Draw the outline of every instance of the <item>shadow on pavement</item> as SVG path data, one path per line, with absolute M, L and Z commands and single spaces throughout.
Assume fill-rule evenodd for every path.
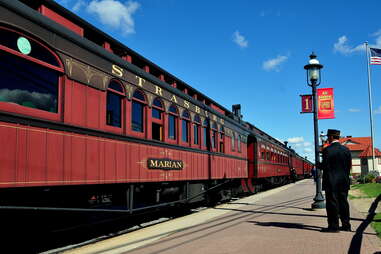
M 313 217 L 317 217 L 326 218 L 326 215 L 307 214 L 293 213 L 271 212 L 259 210 L 246 210 L 230 208 L 214 208 L 212 209 L 223 210 L 228 210 L 240 212 L 244 213 L 263 214 L 272 214 L 290 216 L 294 216 Z M 364 219 L 360 218 L 350 218 L 350 220 L 357 221 L 364 221 Z M 310 211 L 308 209 L 304 209 L 302 210 L 306 210 Z M 278 206 L 271 206 L 274 207 L 280 207 Z
M 368 214 L 366 218 L 359 226 L 356 230 L 356 232 L 351 241 L 350 247 L 348 251 L 348 254 L 355 254 L 360 253 L 363 235 L 365 230 L 368 226 L 373 220 L 376 214 L 375 211 L 381 199 L 381 193 L 374 201 L 370 207 L 368 211 Z M 378 252 L 374 253 L 377 254 L 377 253 Z
M 221 208 L 216 207 L 211 209 L 236 211 L 238 212 L 226 215 L 192 226 L 165 232 L 159 232 L 155 235 L 136 240 L 128 243 L 119 244 L 107 249 L 109 251 L 116 251 L 117 249 L 125 247 L 152 239 L 157 239 L 158 237 L 170 235 L 170 237 L 164 238 L 158 241 L 135 248 L 130 251 L 136 251 L 155 246 L 175 240 L 180 240 L 180 243 L 173 244 L 167 247 L 160 249 L 160 247 L 154 251 L 148 253 L 156 254 L 170 250 L 182 245 L 193 242 L 199 239 L 201 239 L 215 233 L 219 232 L 237 225 L 237 224 L 246 222 L 246 220 L 256 218 L 268 214 L 283 214 L 278 212 L 283 209 L 282 205 L 288 206 L 299 205 L 305 202 L 307 197 L 284 201 L 271 206 L 268 206 L 249 211 L 237 209 Z M 92 253 L 94 254 L 102 254 L 106 249 Z M 284 215 L 289 215 L 288 213 L 284 213 Z M 130 252 L 129 250 L 124 253 Z
M 251 221 L 247 221 L 250 223 L 255 223 L 255 225 L 262 226 L 272 227 L 287 228 L 301 229 L 305 230 L 320 231 L 322 230 L 322 227 L 314 226 L 310 225 L 306 225 L 298 223 L 293 223 L 275 222 L 265 222 Z

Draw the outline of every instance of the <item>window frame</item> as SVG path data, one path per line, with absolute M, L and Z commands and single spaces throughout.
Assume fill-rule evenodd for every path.
M 213 151 L 218 151 L 218 145 L 219 136 L 217 123 L 213 121 L 210 125 L 211 125 L 211 131 L 210 135 L 211 135 L 210 141 L 211 143 L 211 147 Z
M 179 126 L 178 122 L 179 116 L 179 112 L 178 108 L 175 104 L 171 104 L 168 109 L 167 118 L 167 132 L 166 130 L 167 140 L 168 142 L 173 144 L 177 144 L 178 136 L 179 136 L 178 133 Z M 171 127 L 170 128 L 171 121 L 171 117 L 173 117 L 174 125 L 174 138 L 171 138 L 171 133 L 170 135 Z M 171 108 L 175 109 L 176 113 L 171 111 Z
M 135 89 L 134 92 L 131 97 L 130 119 L 130 122 L 129 127 L 132 134 L 132 135 L 144 138 L 146 134 L 147 130 L 147 99 L 146 95 L 144 91 L 140 89 Z M 134 107 L 134 102 L 142 105 L 142 131 L 138 131 L 133 129 L 133 123 L 134 111 L 133 113 Z M 144 101 L 138 98 L 135 98 L 134 95 L 137 92 L 142 94 L 144 98 Z
M 114 79 L 112 79 L 108 84 L 108 86 L 106 90 L 106 96 L 105 100 L 106 108 L 106 115 L 105 124 L 106 128 L 113 131 L 122 132 L 124 128 L 125 124 L 125 98 L 125 92 L 123 84 L 118 80 Z M 117 126 L 112 125 L 108 124 L 107 114 L 108 98 L 108 94 L 110 93 L 114 94 L 120 97 L 120 107 L 121 105 L 120 114 L 120 121 L 121 125 L 119 127 Z M 118 84 L 122 88 L 124 92 L 119 91 L 109 87 L 112 82 L 114 82 Z
M 201 129 L 202 129 L 201 134 L 202 134 L 201 141 L 201 147 L 206 150 L 208 150 L 208 148 L 210 145 L 208 147 L 208 143 L 210 143 L 210 139 L 208 142 L 208 131 L 210 136 L 210 122 L 208 118 L 205 118 L 203 122 L 202 120 Z
M 231 139 L 231 151 L 234 152 L 235 152 L 235 134 L 233 131 Z
M 32 41 L 38 44 L 44 48 L 56 59 L 59 66 L 52 65 L 37 58 L 32 57 L 24 54 L 6 46 L 0 44 L 0 50 L 15 57 L 19 57 L 23 59 L 31 62 L 38 65 L 57 72 L 57 112 L 51 112 L 40 109 L 25 106 L 14 103 L 4 102 L 0 102 L 0 110 L 6 111 L 19 114 L 24 115 L 56 121 L 60 121 L 61 119 L 63 103 L 62 99 L 63 97 L 63 84 L 65 79 L 64 76 L 64 69 L 62 61 L 56 53 L 46 45 L 37 38 L 35 38 L 24 31 L 21 31 L 15 28 L 10 28 L 0 24 L 0 29 L 6 30 L 15 33 Z
M 163 142 L 165 138 L 164 139 L 164 134 L 165 130 L 164 125 L 165 111 L 164 104 L 163 100 L 159 97 L 155 97 L 152 103 L 151 112 L 151 139 Z M 161 125 L 160 126 L 161 129 L 160 134 L 161 138 L 160 140 L 154 139 L 152 134 L 153 128 L 153 124 Z M 154 110 L 156 110 L 160 112 L 160 114 L 161 118 L 155 118 L 153 115 Z M 159 101 L 161 105 L 161 107 L 155 105 L 155 101 Z
M 225 129 L 223 125 L 221 125 L 219 131 L 219 144 L 218 148 L 220 153 L 225 153 Z
M 196 147 L 201 148 L 201 120 L 200 116 L 196 114 L 193 119 L 192 126 L 193 126 L 192 131 L 193 133 L 192 138 L 193 140 L 191 141 L 192 145 L 192 146 Z M 197 130 L 197 145 L 195 142 L 196 139 L 194 138 L 196 137 L 195 133 Z
M 181 122 L 181 143 L 184 144 L 189 145 L 191 141 L 190 129 L 191 117 L 189 111 L 185 110 L 184 110 L 180 118 Z M 185 122 L 186 132 L 186 141 L 184 141 L 184 131 L 183 127 Z M 184 115 L 187 114 L 187 116 Z

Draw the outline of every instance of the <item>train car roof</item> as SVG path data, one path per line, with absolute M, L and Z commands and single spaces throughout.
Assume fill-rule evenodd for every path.
M 96 27 L 64 7 L 52 0 L 36 0 L 32 1 L 28 0 L 17 0 L 29 6 L 36 8 L 41 4 L 43 4 L 71 21 L 94 34 L 96 34 L 105 39 L 105 40 L 122 49 L 127 53 L 145 63 L 151 67 L 153 67 L 170 78 L 181 84 L 187 88 L 193 91 L 197 94 L 204 98 L 211 103 L 227 113 L 225 115 L 229 117 L 232 113 L 231 111 L 201 92 L 191 86 L 184 81 L 165 70 L 156 64 L 152 62 L 127 46 Z

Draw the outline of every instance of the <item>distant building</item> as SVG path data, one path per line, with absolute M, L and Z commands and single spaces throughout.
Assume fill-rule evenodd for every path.
M 355 175 L 366 174 L 373 169 L 372 158 L 372 146 L 371 137 L 354 137 L 348 136 L 344 138 L 340 138 L 340 143 L 344 145 L 350 149 L 352 157 L 352 171 L 351 173 Z M 375 168 L 381 175 L 381 153 L 379 149 L 375 148 L 374 150 L 375 154 Z

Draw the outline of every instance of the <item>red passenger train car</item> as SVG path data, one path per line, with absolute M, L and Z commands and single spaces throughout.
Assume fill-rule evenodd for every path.
M 242 191 L 254 192 L 264 184 L 281 184 L 287 182 L 292 166 L 300 177 L 309 175 L 312 164 L 299 156 L 285 145 L 254 126 L 241 120 L 240 105 L 235 105 L 232 112 L 67 10 L 51 0 L 22 1 L 10 1 L 0 0 L 0 123 L 0 206 L 74 207 L 89 208 L 95 205 L 121 206 L 131 212 L 174 203 L 182 204 L 196 202 L 206 199 L 222 200 Z

